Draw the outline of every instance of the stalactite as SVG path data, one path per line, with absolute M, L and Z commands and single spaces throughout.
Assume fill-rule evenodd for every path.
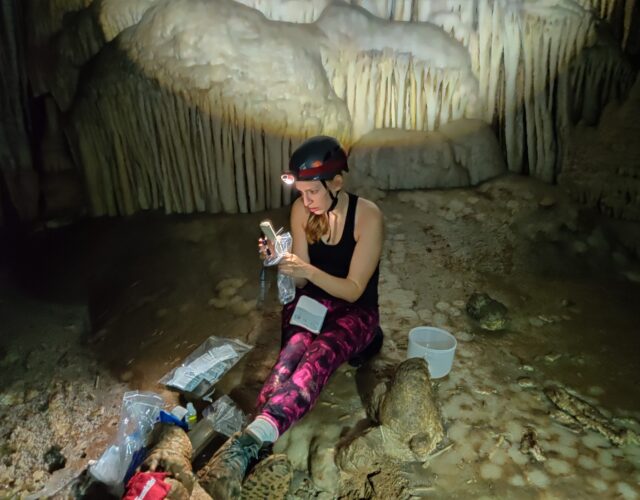
M 33 168 L 28 135 L 32 126 L 29 119 L 27 66 L 27 62 L 23 44 L 25 34 L 22 28 L 24 15 L 20 2 L 16 0 L 10 0 L 0 3 L 0 65 L 1 69 L 0 74 L 0 167 L 8 170 L 29 169 Z
M 243 5 L 257 9 L 263 14 L 230 1 L 88 0 L 27 0 L 30 46 L 40 58 L 50 55 L 59 69 L 34 71 L 30 78 L 37 95 L 51 93 L 62 110 L 70 109 L 69 136 L 74 157 L 84 170 L 94 214 L 132 213 L 138 210 L 163 207 L 168 212 L 214 211 L 243 212 L 278 206 L 290 197 L 277 178 L 292 148 L 306 136 L 322 132 L 336 135 L 348 145 L 375 128 L 403 128 L 433 131 L 452 120 L 477 116 L 499 127 L 510 170 L 553 181 L 558 173 L 563 135 L 576 120 L 595 121 L 603 104 L 626 93 L 634 74 L 609 47 L 596 46 L 593 10 L 599 18 L 623 22 L 621 46 L 625 44 L 633 27 L 634 0 L 442 0 L 437 2 L 404 0 L 350 0 L 366 12 L 335 3 L 326 12 L 329 0 L 290 2 L 243 0 Z M 243 66 L 242 61 L 271 43 L 271 68 L 260 59 Z M 302 27 L 271 23 L 264 18 L 314 24 Z M 75 84 L 81 68 L 86 68 L 81 87 Z M 179 24 L 185 15 L 190 20 L 188 29 Z M 10 109 L 10 117 L 18 116 L 23 109 Z M 385 23 L 381 19 L 405 21 L 401 24 Z

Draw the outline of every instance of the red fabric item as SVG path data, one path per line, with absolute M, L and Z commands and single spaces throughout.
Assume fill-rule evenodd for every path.
M 132 476 L 127 485 L 125 494 L 123 497 L 124 500 L 161 500 L 166 498 L 171 486 L 162 480 L 169 474 L 162 472 L 139 472 Z

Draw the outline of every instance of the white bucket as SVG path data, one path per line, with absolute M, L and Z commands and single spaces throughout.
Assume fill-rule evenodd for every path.
M 413 328 L 409 333 L 407 358 L 420 357 L 426 360 L 431 378 L 435 379 L 443 377 L 449 373 L 451 369 L 457 344 L 455 337 L 445 330 L 434 327 L 422 327 Z

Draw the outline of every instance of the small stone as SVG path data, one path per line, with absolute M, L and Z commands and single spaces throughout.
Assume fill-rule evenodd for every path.
M 462 314 L 460 309 L 459 309 L 455 307 L 451 307 L 448 312 L 451 317 L 458 317 Z
M 623 253 L 616 251 L 612 254 L 613 261 L 619 266 L 624 266 L 628 265 L 629 261 L 629 260 Z
M 24 403 L 25 398 L 24 391 L 25 390 L 12 388 L 5 392 L 0 395 L 0 407 L 12 407 Z
M 549 196 L 545 196 L 538 203 L 541 208 L 549 208 L 553 207 L 556 203 L 555 199 Z
M 133 374 L 132 370 L 127 370 L 123 372 L 122 372 L 119 377 L 120 381 L 124 382 L 128 382 L 129 381 L 133 378 Z
M 448 204 L 448 208 L 453 211 L 459 211 L 463 209 L 465 205 L 464 202 L 457 199 L 452 199 Z
M 66 464 L 66 459 L 61 452 L 61 448 L 55 444 L 45 453 L 43 458 L 49 474 L 57 470 L 64 468 Z
M 237 290 L 236 288 L 232 287 L 228 287 L 220 290 L 218 294 L 219 298 L 226 299 L 228 299 L 232 297 L 236 294 Z
M 447 317 L 443 313 L 437 312 L 439 313 L 435 313 L 432 317 L 432 322 L 437 326 L 441 327 L 447 324 Z
M 35 399 L 40 393 L 41 392 L 37 390 L 32 388 L 33 389 L 28 389 L 25 394 L 25 401 L 31 401 Z
M 254 300 L 234 302 L 230 304 L 230 309 L 233 314 L 237 316 L 242 316 L 247 315 L 250 311 L 255 309 L 258 301 Z
M 529 318 L 529 322 L 532 326 L 536 327 L 540 327 L 544 325 L 544 321 L 537 317 L 531 317 L 533 318 Z
M 473 293 L 467 302 L 466 309 L 467 313 L 472 319 L 476 320 L 482 329 L 490 331 L 497 331 L 506 328 L 508 321 L 507 315 L 508 311 L 506 306 L 491 297 L 485 293 Z
M 639 272 L 631 271 L 627 271 L 623 273 L 623 274 L 626 279 L 634 283 L 640 283 L 640 274 Z
M 431 320 L 432 316 L 432 311 L 428 309 L 421 309 L 417 311 L 417 313 L 421 321 L 425 321 L 427 322 Z
M 573 251 L 578 254 L 581 254 L 585 253 L 588 249 L 588 247 L 586 243 L 582 241 L 575 241 L 572 246 Z
M 41 470 L 38 470 L 33 473 L 32 477 L 35 482 L 39 482 L 43 480 L 45 476 L 45 472 Z
M 435 306 L 439 311 L 444 312 L 448 311 L 450 309 L 450 305 L 449 303 L 444 301 L 440 301 Z
M 465 331 L 460 331 L 455 334 L 455 336 L 458 341 L 467 342 L 473 340 L 473 335 Z
M 605 391 L 602 387 L 598 386 L 590 386 L 588 390 L 589 394 L 593 396 L 599 396 L 604 395 Z
M 562 355 L 563 354 L 557 353 L 551 353 L 544 356 L 545 361 L 552 363 L 558 360 Z
M 224 299 L 218 298 L 213 298 L 208 301 L 209 305 L 219 309 L 222 309 L 226 307 L 228 303 L 228 301 Z
M 521 377 L 517 379 L 517 381 L 518 385 L 523 388 L 526 389 L 537 387 L 534 381 L 529 377 Z

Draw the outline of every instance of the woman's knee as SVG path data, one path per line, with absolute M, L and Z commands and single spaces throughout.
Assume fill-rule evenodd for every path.
M 312 343 L 307 350 L 303 362 L 308 360 L 318 369 L 333 371 L 350 357 L 351 345 L 347 342 L 343 342 L 333 335 L 320 334 Z
M 312 342 L 313 338 L 313 334 L 307 331 L 302 331 L 298 330 L 289 332 L 283 331 L 282 333 L 281 344 L 281 348 L 287 348 L 291 347 L 302 346 L 306 347 Z

